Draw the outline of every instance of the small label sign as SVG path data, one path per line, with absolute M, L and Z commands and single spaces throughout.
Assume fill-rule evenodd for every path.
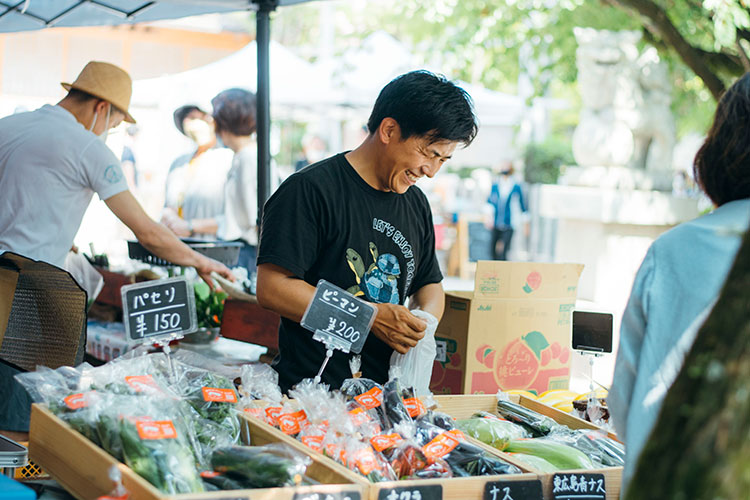
M 403 487 L 383 489 L 378 492 L 378 500 L 442 500 L 443 496 L 442 485 L 421 485 L 419 486 Z
M 375 306 L 359 299 L 342 289 L 324 280 L 319 280 L 314 296 L 302 318 L 301 325 L 309 330 L 315 332 L 314 338 L 332 348 L 348 352 L 359 353 L 362 349 L 377 311 Z
M 185 334 L 196 330 L 197 326 L 193 289 L 185 278 L 179 277 L 124 286 L 121 289 L 123 309 L 123 320 L 126 331 L 127 340 L 132 343 L 143 343 L 174 338 L 180 338 Z
M 485 500 L 542 500 L 543 497 L 541 481 L 537 480 L 529 480 L 527 481 L 495 481 L 486 483 L 483 498 Z
M 606 500 L 606 488 L 605 479 L 603 474 L 578 473 L 556 473 L 553 477 L 553 487 L 552 494 L 554 500 L 573 500 L 577 499 L 596 500 Z
M 341 491 L 342 492 L 322 493 L 295 493 L 292 498 L 292 500 L 361 500 L 361 496 L 359 492 Z

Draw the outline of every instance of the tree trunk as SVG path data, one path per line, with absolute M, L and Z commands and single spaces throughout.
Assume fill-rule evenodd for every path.
M 627 495 L 627 500 L 662 499 L 746 499 L 750 492 L 750 231 L 745 237 L 716 305 L 701 328 L 680 372 L 673 386 L 667 393 L 659 418 L 637 465 L 635 474 Z M 705 261 L 695 265 L 710 265 Z

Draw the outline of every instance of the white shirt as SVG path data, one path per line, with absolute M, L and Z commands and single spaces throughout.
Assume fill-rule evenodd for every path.
M 257 245 L 258 240 L 256 228 L 257 218 L 257 144 L 252 143 L 236 153 L 232 161 L 232 165 L 226 179 L 224 195 L 225 201 L 224 216 L 218 218 L 218 229 L 217 234 L 222 240 L 230 241 L 241 239 L 251 245 Z
M 0 251 L 12 251 L 30 258 L 44 261 L 62 267 L 94 192 L 104 201 L 128 188 L 119 161 L 108 147 L 94 134 L 83 127 L 70 112 L 59 106 L 46 105 L 34 111 L 12 115 L 0 120 Z

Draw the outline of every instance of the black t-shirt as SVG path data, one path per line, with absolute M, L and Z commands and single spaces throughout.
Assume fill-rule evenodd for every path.
M 369 302 L 403 304 L 407 298 L 426 285 L 443 281 L 435 254 L 434 228 L 429 204 L 421 190 L 413 186 L 404 194 L 375 190 L 363 180 L 342 153 L 310 166 L 290 176 L 265 205 L 257 265 L 272 263 L 290 271 L 313 286 L 324 279 Z M 300 380 L 315 377 L 325 357 L 325 345 L 312 339 L 312 333 L 293 321 L 282 318 L 279 333 L 280 354 L 275 363 L 281 387 L 285 392 Z M 371 333 L 362 350 L 362 375 L 383 383 L 387 378 L 392 349 Z M 335 351 L 322 376 L 323 381 L 338 389 L 344 379 L 351 377 L 348 361 L 352 355 Z

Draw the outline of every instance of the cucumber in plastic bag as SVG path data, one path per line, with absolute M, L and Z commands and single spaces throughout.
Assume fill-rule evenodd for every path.
M 561 470 L 590 469 L 594 469 L 595 467 L 590 458 L 580 451 L 568 445 L 553 440 L 538 438 L 540 439 L 523 439 L 511 441 L 506 448 L 505 451 L 509 453 L 520 453 L 540 457 Z

